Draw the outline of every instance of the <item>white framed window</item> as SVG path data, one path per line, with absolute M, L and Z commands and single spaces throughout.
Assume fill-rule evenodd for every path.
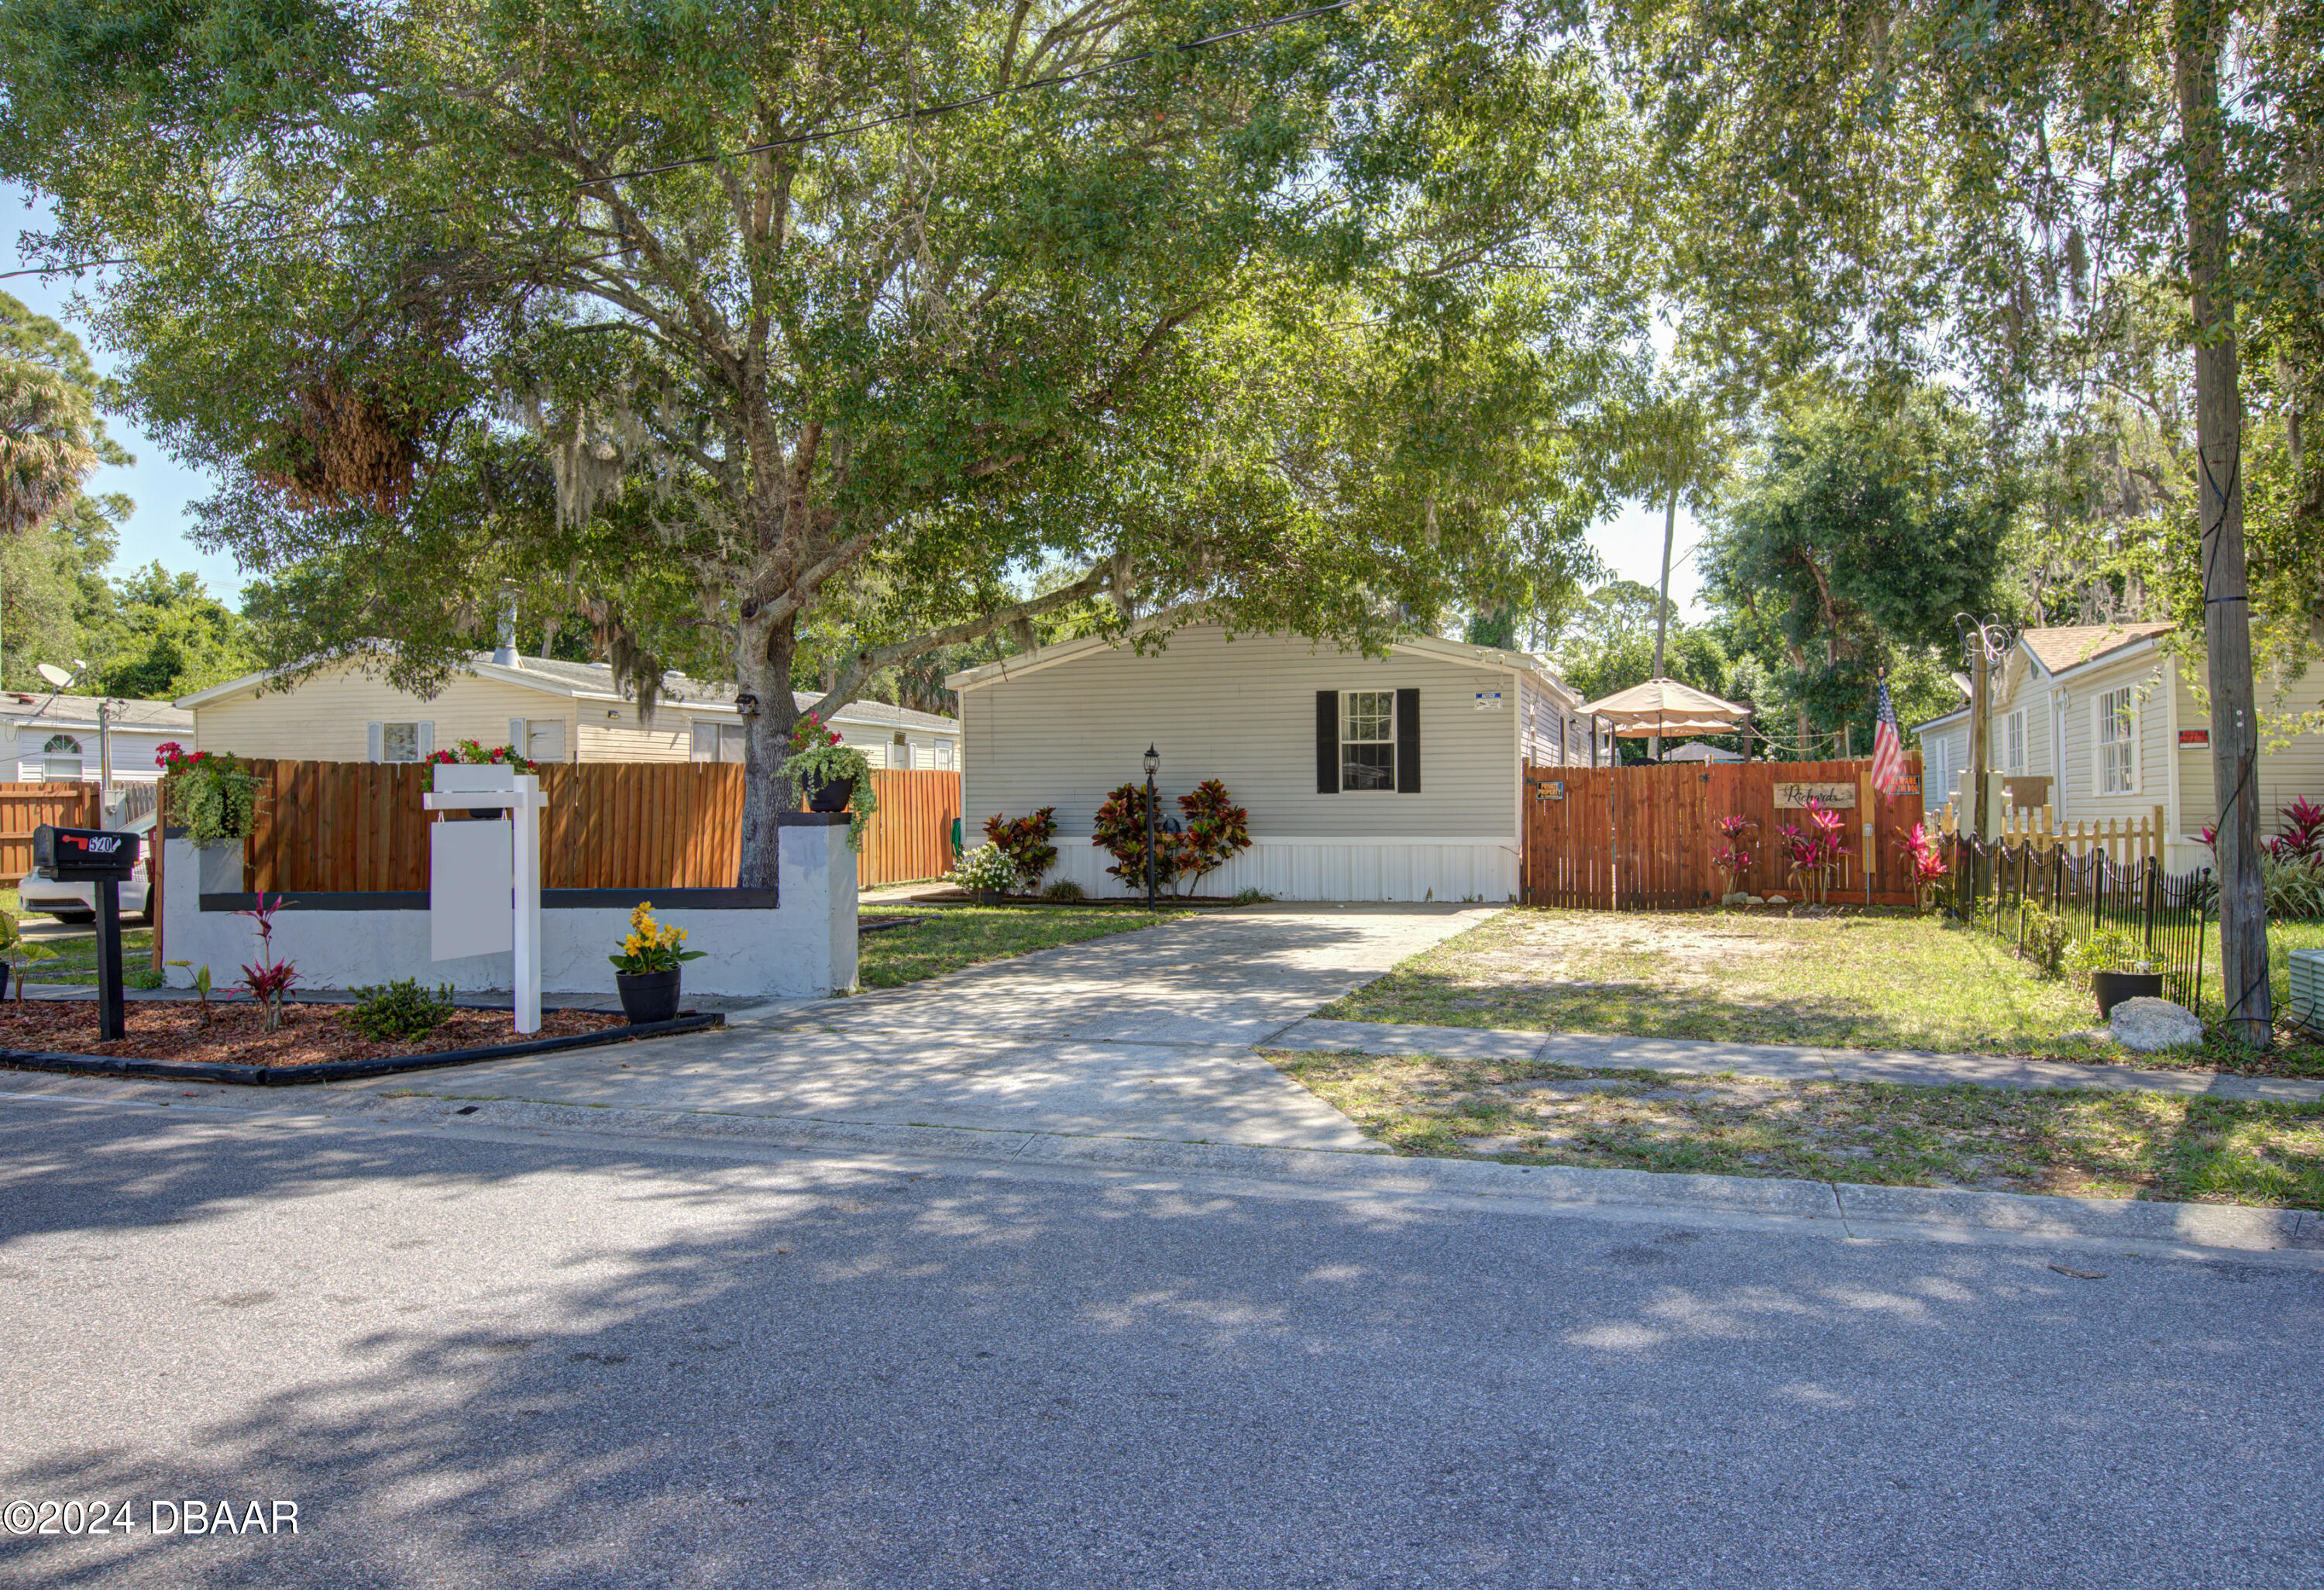
M 43 745 L 42 780 L 49 781 L 79 781 L 83 775 L 82 747 L 78 740 L 69 735 L 59 734 L 50 737 Z
M 948 740 L 938 740 L 935 746 L 935 767 L 940 771 L 951 771 L 954 766 L 954 753 L 952 743 Z
M 2100 693 L 2095 699 L 2097 759 L 2097 790 L 2100 795 L 2135 793 L 2138 772 L 2136 735 L 2137 727 L 2135 687 L 2126 686 Z
M 415 763 L 421 760 L 420 725 L 416 722 L 389 722 L 381 724 L 381 742 L 379 761 L 388 763 Z
M 2003 745 L 2004 753 L 2003 771 L 2011 773 L 2024 773 L 2028 772 L 2025 712 L 2021 709 L 2006 715 L 2004 723 Z
M 689 760 L 699 763 L 742 763 L 744 758 L 744 730 L 740 724 L 722 724 L 696 720 L 691 726 L 692 740 Z
M 562 719 L 526 720 L 521 753 L 528 760 L 539 763 L 562 763 L 565 759 L 565 726 Z
M 907 735 L 900 730 L 892 735 L 892 746 L 889 762 L 890 767 L 900 770 L 910 770 L 915 764 L 914 749 Z
M 1342 692 L 1341 699 L 1341 787 L 1343 791 L 1395 791 L 1396 786 L 1394 721 L 1395 692 L 1391 690 Z

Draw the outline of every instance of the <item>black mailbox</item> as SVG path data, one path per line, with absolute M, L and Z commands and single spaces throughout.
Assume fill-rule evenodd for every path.
M 35 828 L 32 837 L 33 871 L 41 877 L 56 882 L 129 882 L 139 855 L 140 838 L 135 834 L 109 830 L 69 828 L 43 826 Z

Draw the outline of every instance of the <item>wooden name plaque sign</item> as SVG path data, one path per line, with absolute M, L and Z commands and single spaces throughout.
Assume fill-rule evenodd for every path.
M 1854 782 L 1777 782 L 1775 786 L 1774 804 L 1778 808 L 1804 808 L 1812 801 L 1820 807 L 1837 809 L 1853 809 L 1857 804 L 1858 788 Z

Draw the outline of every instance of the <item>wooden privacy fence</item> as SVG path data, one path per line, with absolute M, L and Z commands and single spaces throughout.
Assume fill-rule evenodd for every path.
M 1714 825 L 1722 816 L 1739 815 L 1754 823 L 1744 843 L 1753 860 L 1732 884 L 1745 892 L 1800 898 L 1803 885 L 1787 872 L 1779 829 L 1806 824 L 1809 797 L 1841 810 L 1842 842 L 1849 853 L 1831 880 L 1828 898 L 1834 902 L 1910 905 L 1915 901 L 1901 844 L 1923 818 L 1916 757 L 1908 765 L 1915 779 L 1909 790 L 1885 796 L 1872 788 L 1869 759 L 1823 763 L 1673 764 L 1600 768 L 1526 765 L 1524 774 L 1523 895 L 1527 903 L 1591 909 L 1640 910 L 1689 909 L 1719 902 L 1723 880 L 1711 857 L 1729 845 Z
M 542 766 L 542 885 L 545 889 L 733 887 L 738 878 L 743 770 L 735 763 L 554 763 Z M 428 764 L 254 760 L 245 763 L 263 782 L 253 831 L 245 849 L 245 889 L 268 892 L 420 891 L 429 887 L 428 813 L 420 804 L 432 778 Z M 859 885 L 936 875 L 949 867 L 949 824 L 959 809 L 957 772 L 899 771 L 872 773 L 881 800 L 858 859 Z
M 2164 808 L 2158 804 L 2144 816 L 2058 823 L 2052 807 L 2044 805 L 2034 810 L 2010 809 L 2001 815 L 1998 843 L 2015 846 L 2031 846 L 2043 852 L 2061 845 L 2068 855 L 2079 857 L 2098 851 L 2117 865 L 2136 865 L 2150 858 L 2167 858 Z M 1947 835 L 1958 834 L 1960 821 L 1953 802 L 1947 802 L 1938 820 L 1939 830 Z
M 41 826 L 94 827 L 102 826 L 102 790 L 93 782 L 59 781 L 36 783 L 0 783 L 0 886 L 15 887 L 32 868 L 32 834 Z
M 858 857 L 858 888 L 936 878 L 948 872 L 953 864 L 952 827 L 961 814 L 961 774 L 948 770 L 873 770 L 872 776 L 878 804 Z

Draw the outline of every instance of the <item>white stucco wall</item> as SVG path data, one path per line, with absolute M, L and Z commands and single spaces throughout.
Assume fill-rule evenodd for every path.
M 689 994 L 773 998 L 826 995 L 853 990 L 856 981 L 856 868 L 844 826 L 785 822 L 780 841 L 779 909 L 710 910 L 682 906 L 655 907 L 657 920 L 687 929 L 687 948 L 706 954 L 684 967 L 683 986 Z M 429 913 L 425 910 L 300 910 L 294 906 L 275 916 L 274 955 L 297 966 L 300 989 L 341 990 L 411 976 L 428 986 L 448 982 L 459 992 L 503 992 L 512 985 L 512 957 L 504 953 L 437 962 L 429 959 Z M 171 986 L 191 987 L 194 968 L 208 965 L 215 986 L 225 987 L 257 956 L 255 926 L 246 916 L 198 909 L 198 893 L 238 893 L 242 885 L 242 847 L 238 841 L 198 852 L 182 837 L 168 841 L 163 901 L 164 955 L 193 965 L 166 969 Z M 543 991 L 549 994 L 604 996 L 615 992 L 609 959 L 627 929 L 630 907 L 543 908 Z

